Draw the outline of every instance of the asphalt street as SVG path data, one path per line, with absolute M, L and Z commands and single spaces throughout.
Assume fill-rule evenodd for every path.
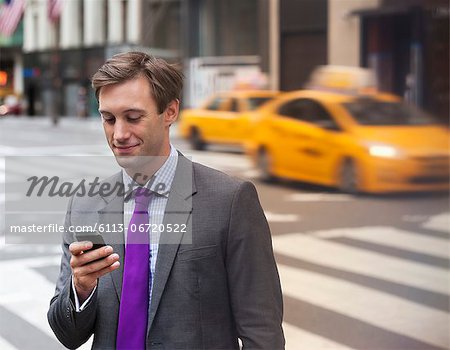
M 342 194 L 332 189 L 287 181 L 271 184 L 262 183 L 248 158 L 236 147 L 212 146 L 205 152 L 192 151 L 187 143 L 177 137 L 175 127 L 173 131 L 173 144 L 193 160 L 255 183 L 272 232 L 273 245 L 283 288 L 284 304 L 284 328 L 288 349 L 377 349 L 449 349 L 450 267 L 450 206 L 448 193 L 431 193 L 375 196 L 371 195 L 353 196 Z M 98 166 L 100 174 L 107 176 L 109 167 L 98 164 L 98 159 L 110 155 L 99 120 L 63 119 L 58 127 L 54 127 L 47 118 L 8 117 L 0 119 L 0 307 L 0 349 L 62 349 L 47 324 L 46 314 L 59 269 L 60 247 L 56 244 L 42 243 L 26 244 L 19 240 L 13 245 L 14 235 L 5 236 L 5 201 L 14 201 L 14 193 L 5 193 L 5 184 L 13 189 L 16 176 L 31 174 L 44 166 L 47 173 L 62 172 L 69 177 L 81 176 L 86 161 Z M 39 211 L 31 215 L 21 215 L 24 222 L 39 218 Z M 56 156 L 65 156 L 69 161 L 63 165 L 50 159 Z M 29 156 L 22 165 L 11 162 L 18 157 Z M 63 208 L 55 211 L 58 215 L 64 212 Z M 89 343 L 82 347 L 89 349 Z

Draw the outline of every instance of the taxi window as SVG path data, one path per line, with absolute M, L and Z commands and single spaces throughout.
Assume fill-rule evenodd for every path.
M 253 98 L 248 98 L 248 108 L 250 111 L 258 108 L 262 105 L 268 101 L 274 99 L 271 97 L 251 97 Z
M 239 102 L 236 98 L 232 98 L 229 104 L 228 103 L 229 108 L 228 110 L 232 112 L 239 112 Z
M 224 97 L 217 97 L 211 101 L 206 107 L 207 110 L 211 110 L 215 111 L 218 110 L 222 110 L 224 102 L 227 99 Z
M 278 114 L 279 114 L 286 117 L 290 117 L 290 118 L 302 120 L 303 110 L 303 101 L 297 99 L 280 106 L 278 110 Z
M 325 109 L 324 107 L 317 102 L 310 99 L 297 99 L 293 101 L 287 103 L 279 108 L 279 114 L 285 116 L 302 121 L 315 124 L 316 125 L 327 129 L 338 130 L 339 128 L 335 121 Z
M 395 102 L 383 101 L 372 98 L 361 98 L 350 102 L 344 103 L 343 105 L 355 120 L 361 125 L 378 126 L 388 126 L 417 125 L 437 124 L 438 122 L 431 116 L 415 107 L 414 107 L 403 102 Z

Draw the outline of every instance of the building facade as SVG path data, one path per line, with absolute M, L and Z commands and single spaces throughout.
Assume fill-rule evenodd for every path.
M 88 80 L 105 59 L 116 53 L 133 49 L 147 51 L 157 56 L 182 63 L 187 79 L 184 100 L 185 107 L 194 106 L 205 96 L 217 90 L 233 87 L 239 79 L 247 81 L 258 81 L 260 86 L 288 91 L 303 88 L 312 70 L 318 65 L 327 64 L 373 68 L 376 73 L 379 85 L 382 89 L 405 97 L 444 119 L 448 118 L 448 98 L 449 6 L 447 0 L 180 0 L 62 0 L 63 6 L 58 20 L 48 19 L 48 0 L 27 0 L 23 21 L 19 28 L 23 33 L 23 42 L 1 48 L 1 64 L 9 73 L 8 87 L 26 96 L 29 115 L 96 115 L 96 102 Z
M 95 97 L 89 86 L 89 79 L 106 58 L 116 53 L 131 50 L 146 51 L 156 56 L 183 63 L 188 79 L 193 76 L 204 76 L 203 71 L 216 75 L 217 89 L 223 85 L 225 68 L 210 69 L 214 66 L 247 65 L 250 59 L 260 70 L 261 44 L 264 33 L 259 33 L 258 26 L 261 20 L 261 2 L 257 0 L 99 0 L 65 0 L 58 21 L 50 21 L 48 17 L 48 2 L 41 0 L 28 0 L 24 16 L 24 40 L 23 44 L 24 88 L 29 114 L 44 115 L 97 115 Z M 185 104 L 191 105 L 191 93 L 187 84 Z M 203 65 L 193 65 L 192 60 L 198 63 L 198 58 L 207 58 Z M 191 71 L 194 66 L 201 70 Z M 223 64 L 223 56 L 228 57 Z
M 22 97 L 24 91 L 23 80 L 23 58 L 22 54 L 23 38 L 23 23 L 20 23 L 13 35 L 9 37 L 5 37 L 0 34 L 0 99 L 11 94 L 15 94 Z
M 24 90 L 30 115 L 71 115 L 86 116 L 96 114 L 96 102 L 90 84 L 90 77 L 111 53 L 123 51 L 130 47 L 138 47 L 140 40 L 141 0 L 135 0 L 77 0 L 63 1 L 59 18 L 52 22 L 48 16 L 48 2 L 40 0 L 28 0 L 23 19 L 24 25 L 23 59 L 24 65 Z
M 280 39 L 279 44 L 279 51 L 280 55 L 279 62 L 280 67 L 279 82 L 280 89 L 286 91 L 299 89 L 303 88 L 309 79 L 310 74 L 315 67 L 319 65 L 327 64 L 328 20 L 327 16 L 328 10 L 327 0 L 280 0 L 279 5 L 279 35 Z
M 328 0 L 329 10 L 329 48 L 328 60 L 329 64 L 367 67 L 374 70 L 379 88 L 403 97 L 437 116 L 448 124 L 449 109 L 449 3 L 445 0 Z

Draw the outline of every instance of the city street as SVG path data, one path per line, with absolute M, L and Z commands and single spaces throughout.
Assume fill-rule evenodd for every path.
M 337 349 L 406 349 L 449 349 L 450 270 L 450 206 L 448 193 L 435 193 L 374 196 L 370 195 L 352 196 L 339 193 L 332 189 L 285 181 L 274 184 L 262 183 L 248 158 L 238 148 L 214 146 L 203 152 L 192 151 L 186 142 L 178 138 L 174 129 L 173 144 L 193 160 L 255 183 L 272 232 L 273 245 L 283 288 L 284 302 L 284 328 L 288 350 Z M 4 117 L 0 119 L 0 267 L 0 349 L 62 349 L 48 325 L 46 314 L 59 269 L 60 246 L 44 244 L 5 244 L 4 236 L 5 174 L 5 157 L 22 155 L 33 156 L 74 155 L 74 169 L 79 155 L 110 155 L 99 119 L 82 120 L 71 118 L 62 119 L 58 127 L 51 126 L 49 118 Z M 50 164 L 47 172 L 53 173 Z M 88 343 L 83 349 L 91 348 Z

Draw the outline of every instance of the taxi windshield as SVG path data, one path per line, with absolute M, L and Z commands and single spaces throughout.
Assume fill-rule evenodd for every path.
M 254 110 L 258 108 L 266 102 L 274 98 L 272 97 L 250 97 L 252 98 L 248 98 L 248 102 L 249 110 Z
M 430 115 L 411 105 L 401 102 L 382 101 L 372 98 L 358 98 L 358 99 L 342 104 L 346 109 L 357 122 L 362 125 L 375 126 L 400 126 L 437 124 L 438 122 Z

